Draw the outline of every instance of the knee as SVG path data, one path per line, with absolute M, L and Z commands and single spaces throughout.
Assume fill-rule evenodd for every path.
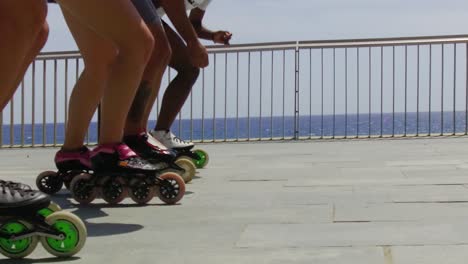
M 37 29 L 37 31 L 41 30 L 41 29 L 46 21 L 47 13 L 47 3 L 44 1 L 31 1 L 29 10 L 26 12 L 29 13 L 22 16 L 21 15 L 21 19 L 30 26 L 36 29 Z
M 23 22 L 21 26 L 30 28 L 33 32 L 40 33 L 44 34 L 46 30 L 47 37 L 49 29 L 46 21 L 47 13 L 47 3 L 43 1 L 32 1 L 30 8 L 25 15 L 20 18 Z
M 83 54 L 83 58 L 85 66 L 85 70 L 87 74 L 97 75 L 101 76 L 105 78 L 111 73 L 112 67 L 117 59 L 119 52 L 113 47 L 110 46 L 106 48 L 99 48 L 89 52 Z
M 179 74 L 192 85 L 195 83 L 199 76 L 200 72 L 200 68 L 195 67 L 190 65 L 190 66 L 183 67 L 183 68 L 179 70 Z
M 26 10 L 20 3 L 7 5 L 5 10 L 0 10 L 0 28 L 7 33 L 10 33 L 19 39 L 29 44 L 34 43 L 36 35 L 43 30 L 46 22 L 47 10 L 47 5 L 42 1 L 32 1 Z M 20 11 L 22 15 L 19 15 Z
M 155 42 L 154 38 L 148 29 L 143 35 L 142 33 L 140 45 L 136 45 L 137 49 L 140 48 L 141 50 L 142 59 L 147 63 L 149 60 L 153 51 Z
M 39 32 L 36 38 L 36 46 L 37 50 L 41 50 L 43 48 L 47 41 L 49 34 L 49 27 L 47 23 L 48 22 L 44 22 L 42 27 Z
M 136 65 L 144 67 L 149 61 L 153 51 L 155 41 L 152 35 L 148 29 L 142 29 L 137 32 L 126 40 L 126 43 L 121 43 L 121 45 L 117 45 L 117 49 L 119 50 L 118 58 L 124 60 L 132 65 Z
M 168 41 L 162 40 L 156 40 L 154 47 L 153 54 L 152 58 L 153 58 L 158 61 L 158 63 L 165 67 L 169 64 L 172 56 L 172 50 Z

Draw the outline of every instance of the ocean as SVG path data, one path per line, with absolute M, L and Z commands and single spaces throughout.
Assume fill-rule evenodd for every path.
M 441 112 L 400 113 L 368 114 L 331 115 L 317 116 L 299 116 L 297 130 L 299 137 L 329 137 L 358 136 L 401 135 L 405 134 L 412 135 L 426 135 L 430 133 L 434 135 L 458 133 L 467 133 L 467 118 L 465 110 L 456 112 L 445 112 L 442 116 Z M 253 138 L 251 139 L 292 138 L 296 133 L 294 116 L 277 117 L 226 118 L 183 120 L 178 120 L 173 124 L 172 131 L 182 139 L 198 141 L 231 140 Z M 62 144 L 64 140 L 65 128 L 64 123 L 49 124 L 35 124 L 34 127 L 30 124 L 3 125 L 2 138 L 3 146 L 16 145 L 39 145 Z M 90 127 L 86 141 L 90 143 L 97 143 L 97 123 L 93 122 Z M 149 123 L 150 128 L 154 127 L 155 121 Z

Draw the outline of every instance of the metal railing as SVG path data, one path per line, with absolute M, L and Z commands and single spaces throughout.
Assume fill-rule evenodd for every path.
M 468 134 L 468 35 L 454 36 L 345 40 L 265 43 L 225 46 L 209 46 L 210 66 L 202 70 L 200 77 L 172 128 L 181 138 L 198 142 L 300 139 L 425 136 Z M 32 64 L 15 96 L 0 117 L 0 137 L 3 141 L 3 147 L 28 146 L 59 146 L 63 141 L 68 111 L 67 104 L 71 91 L 82 69 L 82 62 L 79 52 L 42 53 Z M 160 109 L 160 99 L 170 81 L 176 73 L 168 68 L 162 85 L 161 94 L 156 103 L 152 115 L 156 120 Z M 86 141 L 89 145 L 97 142 L 97 115 L 94 116 Z M 155 124 L 151 120 L 149 128 Z

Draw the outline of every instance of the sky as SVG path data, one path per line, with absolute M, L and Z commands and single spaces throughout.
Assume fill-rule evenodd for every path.
M 233 34 L 232 44 L 314 40 L 428 36 L 468 34 L 468 0 L 291 0 L 287 1 L 263 0 L 213 0 L 206 13 L 204 22 L 205 26 L 213 30 L 230 30 Z M 228 54 L 226 63 L 223 53 L 219 55 L 215 64 L 212 55 L 210 65 L 193 88 L 193 106 L 187 103 L 182 112 L 182 118 L 207 116 L 246 116 L 294 114 L 294 51 L 286 53 L 285 88 L 283 88 L 282 63 L 281 52 L 275 52 L 273 63 L 269 54 L 252 53 L 252 62 L 249 68 L 247 53 L 240 54 L 241 65 L 238 83 L 235 79 L 236 54 Z M 365 111 L 369 106 L 367 97 L 372 96 L 372 112 L 379 113 L 382 104 L 384 112 L 405 110 L 405 88 L 404 49 L 396 47 L 396 79 L 392 82 L 392 49 L 384 50 L 384 80 L 382 89 L 380 71 L 380 48 L 372 48 L 372 84 L 367 83 L 368 59 L 366 50 L 362 50 L 360 57 L 361 65 L 359 91 L 356 64 L 357 60 L 356 49 L 349 49 L 348 54 L 349 71 L 348 86 L 345 86 L 344 64 L 344 50 L 337 49 L 336 79 L 333 81 L 332 56 L 329 49 L 325 51 L 324 95 L 323 110 L 321 102 L 320 55 L 318 50 L 309 55 L 307 50 L 302 52 L 300 83 L 301 114 L 324 114 Z M 457 62 L 453 56 L 453 46 L 448 45 L 445 49 L 444 69 L 441 62 L 442 47 L 434 47 L 432 77 L 432 102 L 429 98 L 429 88 L 428 47 L 421 47 L 421 93 L 417 95 L 416 52 L 414 47 L 408 49 L 408 93 L 409 111 L 416 111 L 416 100 L 421 99 L 420 110 L 427 111 L 431 105 L 433 111 L 450 110 L 455 104 L 458 111 L 465 109 L 465 75 L 460 73 L 466 73 L 466 48 L 461 43 L 457 48 Z M 48 21 L 50 26 L 49 39 L 43 51 L 73 51 L 78 50 L 57 5 L 49 5 Z M 30 122 L 33 112 L 37 121 L 42 120 L 42 103 L 44 90 L 50 103 L 54 89 L 53 62 L 49 61 L 47 66 L 46 85 L 43 89 L 42 64 L 37 63 L 35 110 L 27 103 L 25 107 L 26 122 Z M 65 72 L 63 62 L 58 63 L 58 121 L 63 122 L 65 115 L 63 99 L 74 84 L 76 67 L 72 61 L 69 65 L 68 88 L 63 90 Z M 20 94 L 16 93 L 14 106 L 15 122 L 19 122 L 21 107 Z M 31 97 L 31 72 L 25 76 L 25 98 Z M 46 116 L 48 122 L 54 118 L 52 105 L 47 103 Z M 10 108 L 3 110 L 4 122 L 9 123 Z M 455 61 L 459 73 L 455 81 L 452 74 Z M 393 85 L 395 86 L 397 103 L 392 100 Z M 442 85 L 445 92 L 443 102 L 437 98 L 442 94 Z M 167 86 L 168 78 L 164 78 L 162 89 Z M 332 87 L 336 80 L 336 99 Z M 380 100 L 382 92 L 386 100 L 381 104 Z M 236 95 L 238 88 L 241 100 Z M 457 99 L 454 105 L 452 97 Z
M 415 36 L 468 34 L 468 17 L 466 11 L 468 7 L 468 1 L 458 0 L 315 0 L 290 0 L 286 1 L 272 0 L 213 0 L 206 13 L 205 24 L 210 29 L 224 29 L 233 32 L 234 36 L 232 43 L 245 43 L 333 39 L 368 38 Z M 76 46 L 64 22 L 59 9 L 56 5 L 50 5 L 48 19 L 51 30 L 49 40 L 43 51 L 59 51 L 76 50 Z

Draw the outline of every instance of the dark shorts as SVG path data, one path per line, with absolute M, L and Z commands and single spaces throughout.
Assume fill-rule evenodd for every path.
M 132 2 L 135 7 L 146 24 L 150 25 L 153 24 L 160 24 L 161 20 L 158 14 L 157 15 L 157 10 L 151 0 L 132 0 Z
M 152 1 L 153 0 L 132 0 L 132 2 L 135 7 L 146 24 L 160 24 L 161 22 L 159 15 L 158 15 L 156 10 L 157 10 Z M 47 0 L 48 3 L 56 3 L 56 1 L 54 0 Z

